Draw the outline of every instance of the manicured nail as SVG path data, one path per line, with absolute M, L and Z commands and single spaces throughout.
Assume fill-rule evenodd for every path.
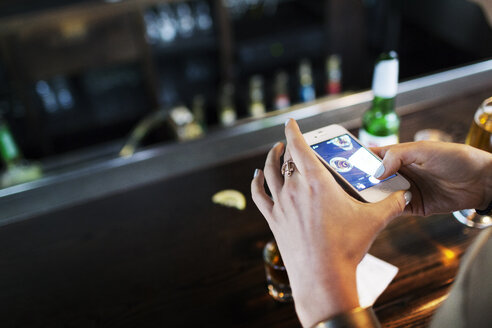
M 271 147 L 273 148 L 277 147 L 277 145 L 278 147 L 281 142 L 277 142 Z
M 410 202 L 412 199 L 412 193 L 410 191 L 406 191 L 404 195 L 405 201 L 405 206 L 407 206 Z
M 385 168 L 382 162 L 376 171 L 374 175 L 375 178 L 379 178 L 384 174 Z
M 255 169 L 254 174 L 254 178 L 256 178 L 257 177 L 259 173 L 259 169 Z
M 291 119 L 291 118 L 287 119 L 285 122 L 285 126 L 287 126 Z

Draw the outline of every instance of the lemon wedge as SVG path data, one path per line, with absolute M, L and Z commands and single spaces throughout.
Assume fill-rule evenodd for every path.
M 227 207 L 231 207 L 236 208 L 243 211 L 246 207 L 246 199 L 244 195 L 240 192 L 236 190 L 228 189 L 220 191 L 213 195 L 212 199 L 213 203 L 219 204 Z

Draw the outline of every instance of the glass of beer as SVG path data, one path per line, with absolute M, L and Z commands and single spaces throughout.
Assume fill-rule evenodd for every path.
M 292 301 L 292 294 L 286 269 L 284 265 L 275 241 L 271 239 L 265 246 L 263 250 L 263 255 L 267 284 L 268 292 L 276 301 L 283 302 L 287 302 Z
M 474 147 L 490 152 L 492 152 L 492 96 L 483 102 L 476 112 L 470 129 L 466 139 L 465 143 Z M 484 228 L 492 225 L 492 217 L 489 215 L 478 215 L 473 208 L 464 210 L 454 212 L 453 214 L 457 220 L 466 225 L 471 227 Z
M 474 147 L 490 152 L 492 152 L 492 96 L 484 101 L 476 112 L 469 132 L 466 139 L 465 143 Z

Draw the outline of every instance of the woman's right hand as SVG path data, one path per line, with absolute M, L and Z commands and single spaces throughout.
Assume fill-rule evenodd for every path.
M 373 152 L 383 158 L 384 173 L 378 179 L 384 179 L 398 171 L 410 180 L 412 185 L 410 190 L 413 196 L 411 203 L 406 208 L 405 213 L 424 216 L 438 213 L 447 213 L 457 210 L 469 208 L 485 209 L 492 199 L 492 154 L 463 144 L 423 141 L 388 146 L 371 148 Z

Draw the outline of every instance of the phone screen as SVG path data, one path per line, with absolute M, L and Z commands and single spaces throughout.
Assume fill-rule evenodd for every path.
M 396 177 L 396 175 L 392 175 L 384 180 L 379 180 L 374 177 L 375 173 L 382 161 L 363 147 L 348 134 L 345 134 L 311 146 L 329 165 L 341 175 L 355 188 L 359 191 L 366 189 L 378 184 L 383 181 Z

